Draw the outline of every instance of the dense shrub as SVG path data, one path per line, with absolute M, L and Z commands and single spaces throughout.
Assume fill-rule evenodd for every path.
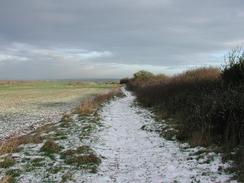
M 124 78 L 120 79 L 120 84 L 127 84 L 129 82 L 129 78 Z
M 180 130 L 180 134 L 184 134 L 184 138 L 192 138 L 196 142 L 195 136 L 199 137 L 197 142 L 206 145 L 213 143 L 220 144 L 224 142 L 229 147 L 234 147 L 240 143 L 241 133 L 240 129 L 244 119 L 244 85 L 239 85 L 230 87 L 226 87 L 223 83 L 223 73 L 221 73 L 219 69 L 213 68 L 201 68 L 199 69 L 191 70 L 172 77 L 163 77 L 160 81 L 157 76 L 153 76 L 149 79 L 141 81 L 135 78 L 130 81 L 128 87 L 135 91 L 139 101 L 146 106 L 156 106 L 165 112 L 170 115 L 175 115 L 180 117 L 179 121 L 183 124 Z M 223 72 L 227 72 L 227 68 L 226 70 Z
M 235 85 L 240 84 L 244 82 L 244 50 L 240 49 L 235 49 L 229 54 L 228 58 L 228 62 L 224 68 L 223 71 L 222 76 L 225 83 L 226 84 L 233 84 Z
M 217 68 L 201 68 L 187 71 L 181 74 L 170 77 L 165 76 L 161 77 L 152 75 L 145 80 L 141 80 L 136 77 L 132 78 L 127 85 L 137 96 L 140 103 L 147 107 L 154 107 L 161 116 L 168 117 L 172 117 L 177 121 L 178 131 L 177 138 L 180 140 L 185 140 L 195 145 L 209 145 L 214 144 L 222 146 L 228 151 L 239 148 L 239 159 L 244 160 L 244 56 L 243 52 L 239 52 L 233 51 L 230 55 L 228 64 L 224 68 L 222 71 Z M 244 166 L 241 162 L 242 169 L 244 170 Z

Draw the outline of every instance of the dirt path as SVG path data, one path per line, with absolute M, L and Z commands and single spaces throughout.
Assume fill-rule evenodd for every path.
M 221 163 L 220 155 L 213 153 L 207 153 L 199 154 L 199 152 L 204 152 L 204 148 L 190 148 L 185 144 L 180 144 L 174 141 L 169 141 L 162 138 L 156 133 L 142 130 L 141 127 L 146 124 L 151 124 L 155 123 L 151 116 L 150 112 L 135 105 L 134 104 L 135 97 L 130 94 L 129 92 L 124 90 L 126 97 L 117 99 L 104 106 L 101 112 L 102 121 L 104 127 L 95 137 L 99 139 L 92 145 L 96 152 L 102 156 L 103 158 L 97 174 L 87 174 L 77 178 L 76 181 L 81 179 L 85 182 L 116 182 L 121 183 L 150 182 L 157 183 L 161 182 L 165 183 L 170 182 L 230 182 L 231 175 L 224 174 L 224 170 L 230 165 Z
M 16 182 L 25 183 L 57 182 L 98 183 L 172 183 L 180 182 L 181 183 L 200 182 L 207 183 L 212 182 L 216 183 L 229 182 L 232 176 L 225 173 L 229 165 L 228 163 L 223 164 L 219 155 L 215 153 L 206 151 L 204 148 L 191 148 L 186 144 L 180 144 L 175 141 L 169 141 L 159 136 L 156 132 L 150 130 L 160 128 L 167 124 L 155 122 L 151 113 L 147 110 L 141 108 L 134 103 L 135 97 L 128 92 L 123 90 L 126 96 L 122 98 L 117 98 L 105 104 L 97 115 L 92 114 L 83 116 L 77 114 L 73 114 L 47 129 L 39 132 L 35 132 L 30 138 L 38 137 L 42 137 L 44 141 L 22 145 L 17 152 L 0 156 L 0 181 L 6 174 L 15 178 Z M 148 130 L 142 130 L 142 126 L 146 126 Z M 47 149 L 42 148 L 49 144 Z

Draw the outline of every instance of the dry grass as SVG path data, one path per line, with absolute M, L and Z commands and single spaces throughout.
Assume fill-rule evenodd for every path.
M 47 140 L 43 146 L 42 146 L 40 150 L 48 154 L 51 154 L 60 152 L 61 148 L 54 140 L 50 139 L 48 140 Z
M 96 111 L 102 103 L 106 101 L 107 100 L 111 99 L 112 97 L 120 95 L 121 93 L 120 89 L 113 89 L 113 90 L 107 93 L 103 94 L 99 94 L 92 97 L 90 97 L 85 100 L 81 103 L 79 107 L 76 108 L 75 112 L 80 114 L 82 115 L 92 113 Z
M 74 150 L 68 150 L 62 153 L 62 155 L 61 155 L 65 162 L 68 164 L 76 165 L 77 166 L 90 169 L 93 165 L 97 165 L 101 163 L 101 161 L 100 159 L 93 151 L 89 146 L 82 146 Z
M 1 155 L 18 151 L 18 147 L 23 144 L 35 143 L 40 143 L 43 141 L 43 137 L 41 137 L 41 133 L 49 131 L 54 127 L 52 124 L 47 124 L 38 128 L 33 132 L 26 135 L 25 135 L 18 137 L 14 137 L 4 141 L 5 142 L 0 143 L 0 155 Z
M 83 101 L 77 109 L 77 113 L 78 112 L 81 114 L 85 114 L 94 112 L 96 110 L 97 104 L 94 103 L 94 97 L 91 97 Z
M 16 163 L 15 159 L 11 156 L 8 156 L 4 157 L 2 160 L 1 158 L 0 164 L 0 168 L 7 168 L 12 166 Z
M 5 176 L 0 180 L 0 183 L 14 183 L 15 181 L 14 177 L 13 177 L 9 175 Z
M 4 142 L 0 145 L 0 155 L 8 153 L 16 152 L 17 151 L 19 146 L 23 144 L 36 143 L 41 143 L 43 139 L 41 139 L 43 138 L 37 135 L 24 135 L 24 136 L 13 138 L 8 140 Z

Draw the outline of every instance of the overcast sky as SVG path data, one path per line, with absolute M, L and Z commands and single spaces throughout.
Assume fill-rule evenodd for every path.
M 112 0 L 0 0 L 0 79 L 53 79 L 118 78 L 128 76 L 137 71 L 143 69 L 158 73 L 174 74 L 183 70 L 200 66 L 219 65 L 224 63 L 224 56 L 231 48 L 244 45 L 244 0 L 238 0 Z

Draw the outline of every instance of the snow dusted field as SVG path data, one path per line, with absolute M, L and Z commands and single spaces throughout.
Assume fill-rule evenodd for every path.
M 169 141 L 159 136 L 156 132 L 143 130 L 140 127 L 147 125 L 153 125 L 156 123 L 148 110 L 141 108 L 134 103 L 135 97 L 128 92 L 123 90 L 126 96 L 122 98 L 116 98 L 110 102 L 105 104 L 100 111 L 98 117 L 92 116 L 84 117 L 80 117 L 74 114 L 71 121 L 68 126 L 64 126 L 60 123 L 55 124 L 55 130 L 42 134 L 42 137 L 55 139 L 55 142 L 62 147 L 62 151 L 50 157 L 46 155 L 40 150 L 45 142 L 38 144 L 29 144 L 21 146 L 22 151 L 11 154 L 16 162 L 12 167 L 4 169 L 0 169 L 0 177 L 9 172 L 16 175 L 16 181 L 21 183 L 32 182 L 40 183 L 43 182 L 60 182 L 65 180 L 66 182 L 105 183 L 170 183 L 181 182 L 185 183 L 194 182 L 200 182 L 207 183 L 211 182 L 218 183 L 237 182 L 231 179 L 233 175 L 224 172 L 231 165 L 227 163 L 222 163 L 220 155 L 213 152 L 203 151 L 206 149 L 199 147 L 195 148 L 191 148 L 186 144 L 181 144 L 175 141 Z M 70 150 L 74 151 L 78 148 L 84 146 L 89 146 L 96 155 L 101 158 L 101 163 L 96 172 L 68 164 L 62 158 L 62 154 Z
M 55 122 L 59 121 L 63 113 L 70 110 L 78 105 L 83 98 L 89 95 L 98 93 L 108 91 L 107 89 L 99 88 L 99 86 L 94 85 L 94 88 L 92 88 L 93 85 L 86 88 L 86 85 L 80 85 L 78 84 L 73 86 L 66 83 L 58 82 L 54 83 L 50 82 L 34 82 L 32 83 L 19 83 L 8 86 L 0 86 L 0 141 L 6 138 L 6 137 L 20 135 L 29 131 L 31 131 L 44 123 L 51 122 Z

